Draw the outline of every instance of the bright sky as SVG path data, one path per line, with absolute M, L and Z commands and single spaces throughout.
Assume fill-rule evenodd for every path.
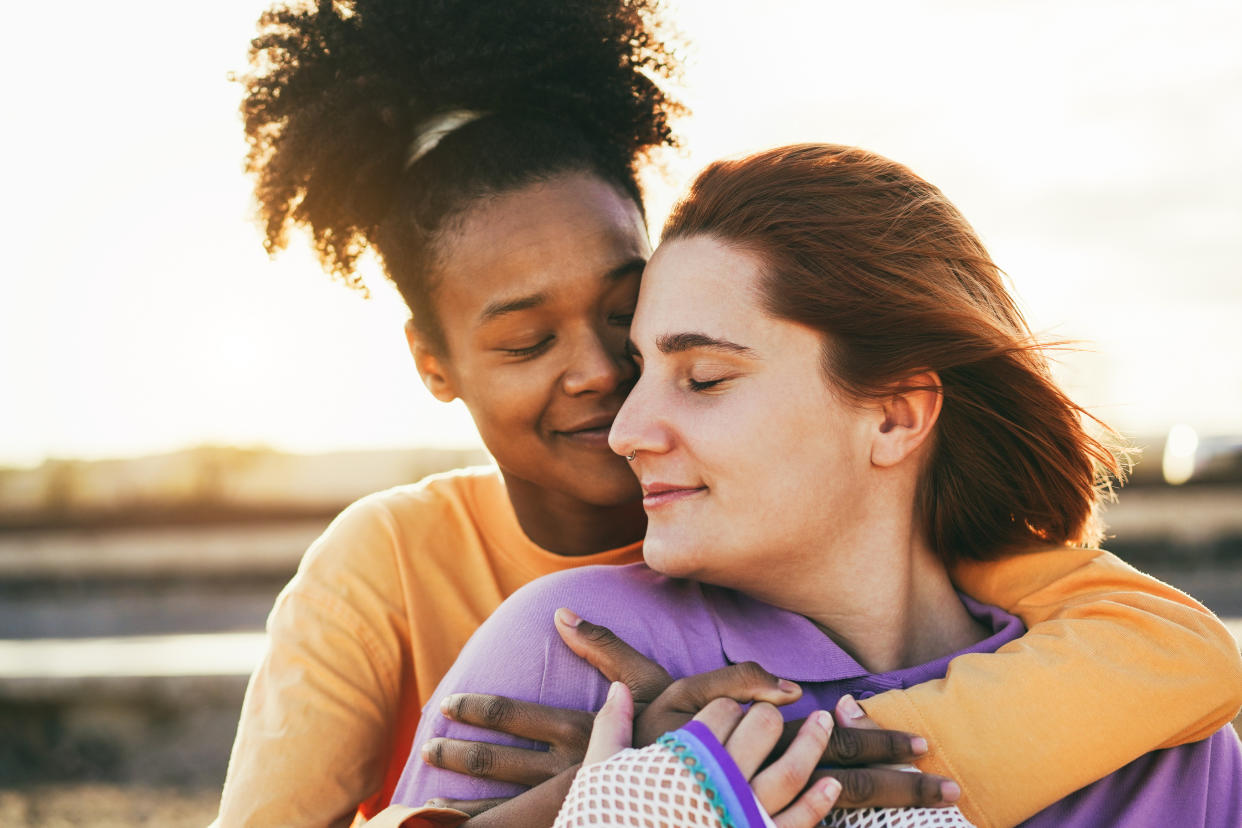
M 696 42 L 685 93 L 696 114 L 684 127 L 689 153 L 651 199 L 657 225 L 674 193 L 697 168 L 716 157 L 804 139 L 860 144 L 903 161 L 944 189 L 971 219 L 1011 278 L 1034 326 L 1055 336 L 1089 340 L 1095 353 L 1067 357 L 1062 376 L 1079 398 L 1107 420 L 1133 433 L 1156 434 L 1181 421 L 1207 432 L 1242 433 L 1242 54 L 1242 3 L 1216 2 L 899 0 L 844 4 L 820 0 L 667 0 L 679 27 Z M 0 211 L 8 242 L 0 286 L 0 465 L 37 463 L 46 457 L 95 457 L 150 453 L 206 442 L 261 444 L 298 451 L 415 445 L 469 445 L 477 440 L 462 408 L 437 404 L 421 387 L 404 346 L 401 302 L 379 282 L 370 302 L 328 281 L 300 243 L 272 263 L 249 220 L 249 184 L 239 171 L 244 148 L 229 69 L 239 67 L 263 0 L 169 3 L 138 0 L 124 4 L 19 4 L 5 11 L 9 37 L 0 55 L 8 111 Z

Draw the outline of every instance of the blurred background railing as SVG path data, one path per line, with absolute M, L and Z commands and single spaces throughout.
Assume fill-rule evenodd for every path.
M 443 450 L 338 453 L 298 456 L 266 451 L 208 447 L 150 458 L 94 462 L 50 461 L 36 468 L 0 470 L 0 825 L 204 825 L 214 815 L 247 675 L 262 654 L 264 618 L 306 548 L 341 508 L 358 496 L 450 468 L 486 462 L 483 452 Z

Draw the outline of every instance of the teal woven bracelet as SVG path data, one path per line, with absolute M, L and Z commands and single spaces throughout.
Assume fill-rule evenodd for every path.
M 701 788 L 724 828 L 736 828 L 736 824 L 732 818 L 718 790 L 703 767 L 704 763 L 695 753 L 692 747 L 679 739 L 671 732 L 658 737 L 657 743 L 671 752 L 686 768 Z

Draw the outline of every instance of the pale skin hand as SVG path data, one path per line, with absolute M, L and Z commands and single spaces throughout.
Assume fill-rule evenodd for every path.
M 766 702 L 755 703 L 746 713 L 733 699 L 719 698 L 706 705 L 694 718 L 706 726 L 725 748 L 751 786 L 756 798 L 778 828 L 810 828 L 822 821 L 833 807 L 842 789 L 837 779 L 827 777 L 811 782 L 811 777 L 828 744 L 834 723 L 831 714 L 819 710 L 806 719 L 787 748 L 761 770 L 784 732 L 783 721 L 776 707 Z M 601 762 L 630 745 L 632 738 L 634 705 L 627 685 L 614 681 L 604 705 L 596 716 L 584 765 Z
M 431 739 L 421 750 L 425 762 L 450 771 L 533 786 L 533 790 L 513 799 L 463 800 L 434 799 L 428 803 L 478 815 L 498 806 L 511 824 L 550 825 L 586 749 L 593 722 L 591 713 L 559 709 L 490 695 L 457 694 L 446 699 L 441 709 L 446 718 L 549 744 L 548 752 L 451 739 Z M 638 712 L 634 727 L 634 743 L 640 746 L 653 742 L 661 733 L 678 728 L 718 696 L 744 703 L 762 701 L 778 706 L 797 700 L 802 692 L 795 684 L 781 681 L 750 662 L 673 682 L 667 672 L 603 627 L 582 621 L 564 608 L 557 613 L 556 629 L 568 646 L 612 680 L 627 684 Z M 841 767 L 816 774 L 836 778 L 843 788 L 838 804 L 845 807 L 926 807 L 949 804 L 958 798 L 957 786 L 942 777 L 866 767 Z M 833 728 L 821 761 L 836 765 L 905 764 L 927 751 L 926 741 L 910 734 L 880 730 L 868 721 L 869 727 L 840 726 Z M 803 722 L 788 722 L 776 748 L 787 749 Z M 538 812 L 525 809 L 535 798 L 544 803 Z M 471 819 L 470 825 L 484 825 Z

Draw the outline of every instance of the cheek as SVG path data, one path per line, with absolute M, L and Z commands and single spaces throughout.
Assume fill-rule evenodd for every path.
M 722 504 L 727 507 L 727 516 L 752 543 L 760 538 L 782 543 L 802 534 L 798 527 L 811 526 L 822 520 L 842 492 L 853 486 L 864 458 L 860 453 L 854 419 L 842 416 L 816 394 L 802 397 L 786 394 L 781 404 L 764 406 L 749 417 L 735 419 L 727 452 L 722 447 L 720 457 L 725 464 L 720 471 L 732 483 L 729 487 L 721 486 Z
M 540 419 L 549 399 L 549 382 L 542 373 L 525 365 L 511 366 L 493 366 L 490 370 L 475 371 L 467 380 L 468 393 L 463 393 L 463 398 L 482 429 L 482 419 L 502 439 L 506 436 L 503 432 L 509 430 L 529 432 Z
M 758 400 L 748 405 L 715 412 L 689 430 L 693 437 L 696 454 L 703 462 L 709 484 L 718 483 L 718 493 L 736 512 L 733 517 L 745 519 L 756 509 L 765 508 L 786 498 L 788 489 L 797 485 L 800 469 L 800 459 L 813 432 L 788 415 L 783 405 Z
M 494 385 L 484 387 L 487 393 L 473 395 L 464 399 L 484 445 L 501 467 L 524 476 L 530 473 L 531 463 L 539 463 L 541 445 L 537 432 L 538 410 L 526 396 L 515 393 L 507 393 L 505 388 Z

